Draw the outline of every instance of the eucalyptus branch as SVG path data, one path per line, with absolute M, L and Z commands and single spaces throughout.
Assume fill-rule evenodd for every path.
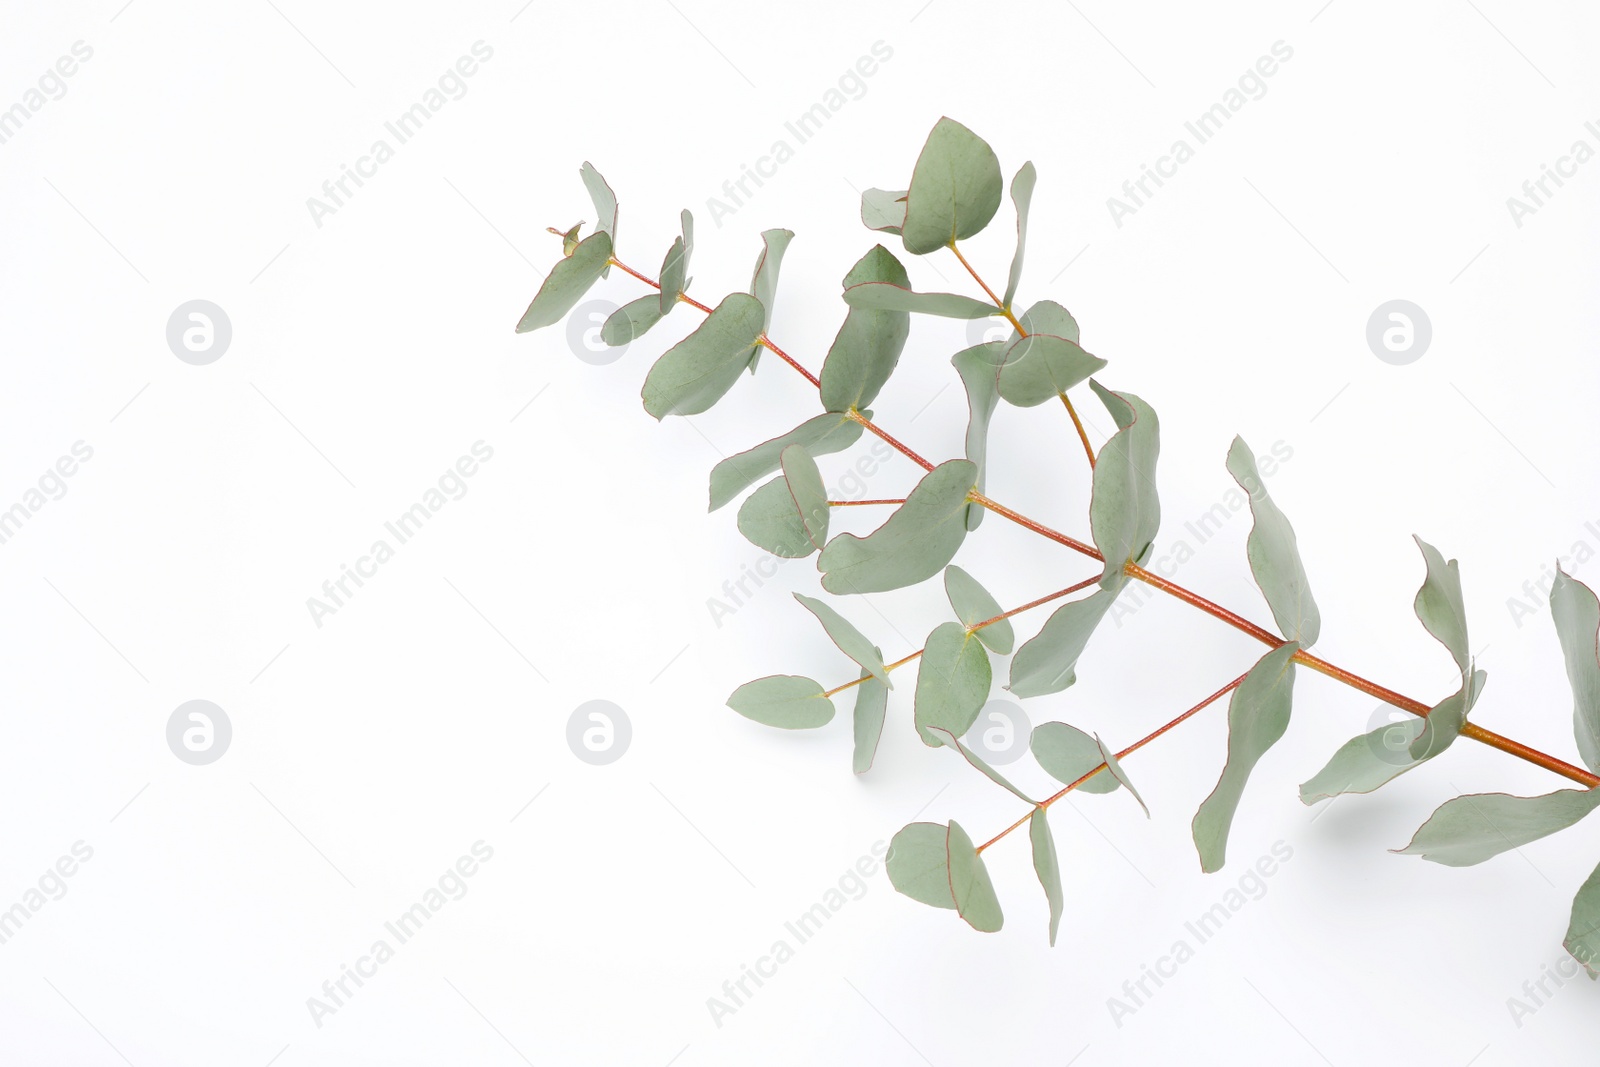
M 737 688 L 726 703 L 746 718 L 786 730 L 820 728 L 835 717 L 834 697 L 854 693 L 854 770 L 869 771 L 887 716 L 892 671 L 918 662 L 911 726 L 925 745 L 954 749 L 975 769 L 1028 804 L 1028 813 L 979 846 L 956 823 L 912 823 L 895 835 L 886 861 L 891 881 L 905 896 L 956 912 L 976 930 L 999 930 L 1003 915 L 981 853 L 1026 823 L 1055 941 L 1065 899 L 1047 809 L 1070 792 L 1126 791 L 1144 805 L 1119 761 L 1228 696 L 1229 748 L 1215 789 L 1198 805 L 1191 831 L 1204 872 L 1223 867 L 1233 819 L 1253 768 L 1289 727 L 1296 668 L 1303 666 L 1415 717 L 1350 739 L 1299 789 L 1302 803 L 1368 792 L 1435 759 L 1464 736 L 1583 785 L 1533 797 L 1487 794 L 1457 797 L 1437 809 L 1400 852 L 1452 866 L 1472 864 L 1574 825 L 1600 802 L 1600 597 L 1559 570 L 1549 598 L 1574 697 L 1574 731 L 1583 768 L 1468 721 L 1487 677 L 1472 659 L 1458 564 L 1417 538 L 1426 574 L 1412 602 L 1418 619 L 1455 661 L 1461 686 L 1432 704 L 1403 695 L 1311 653 L 1322 623 L 1291 524 L 1266 491 L 1255 454 L 1235 437 L 1225 465 L 1251 506 L 1247 564 L 1277 628 L 1269 629 L 1145 568 L 1161 525 L 1156 476 L 1160 428 L 1154 409 L 1136 394 L 1109 390 L 1097 379 L 1107 362 L 1081 348 L 1078 323 L 1062 305 L 1044 298 L 1017 315 L 1012 305 L 1022 273 L 1034 167 L 1025 163 L 1009 184 L 1017 220 L 1016 248 L 1003 296 L 987 283 L 959 247 L 997 214 L 1006 186 L 992 149 L 963 125 L 944 118 L 931 131 L 904 190 L 868 189 L 861 201 L 867 228 L 898 237 L 912 256 L 949 249 L 988 299 L 914 290 L 900 260 L 880 244 L 867 251 L 843 279 L 845 319 L 817 374 L 772 342 L 767 331 L 790 230 L 767 230 L 748 291 L 728 294 L 714 308 L 686 294 L 694 228 L 688 211 L 655 279 L 619 260 L 614 248 L 616 196 L 589 163 L 580 170 L 599 216 L 596 232 L 560 231 L 564 252 L 517 325 L 520 333 L 558 323 L 612 265 L 654 290 L 618 309 L 601 328 L 608 345 L 628 344 L 684 303 L 706 319 L 656 359 L 643 381 L 643 407 L 656 418 L 708 411 L 769 351 L 817 389 L 824 412 L 715 466 L 710 477 L 711 511 L 744 496 L 736 522 L 747 539 L 782 558 L 816 557 L 822 590 L 838 598 L 909 587 L 941 574 L 954 620 L 935 624 L 922 648 L 888 664 L 872 641 L 824 600 L 794 594 L 860 673 L 834 689 L 796 674 L 761 677 Z M 1079 659 L 1121 592 L 1133 580 L 1160 591 L 1261 642 L 1268 650 L 1248 671 L 1121 752 L 1066 722 L 1044 722 L 1029 736 L 1029 753 L 1063 787 L 1045 800 L 1032 800 L 964 744 L 992 690 L 994 657 L 1009 657 L 1009 692 L 1021 700 L 1059 693 L 1074 685 Z M 951 357 L 971 410 L 963 455 L 935 465 L 873 421 L 869 407 L 891 377 L 907 344 L 912 314 L 1005 320 L 1011 337 L 968 347 Z M 1092 544 L 1039 522 L 987 496 L 988 429 L 1001 403 L 1029 408 L 1060 399 L 1083 446 L 1092 482 L 1088 518 Z M 1007 611 L 952 559 L 989 511 L 1101 564 L 1099 575 Z M 867 432 L 920 467 L 923 476 L 904 497 L 854 501 L 828 499 L 816 459 L 851 449 Z M 1564 945 L 1588 968 L 1600 949 L 1599 867 L 1574 900 Z M 1097 453 L 1069 393 L 1086 382 L 1117 427 Z M 895 509 L 871 534 L 828 534 L 832 509 L 869 504 Z M 1033 636 L 1017 645 L 1009 619 L 1054 600 L 1062 601 Z

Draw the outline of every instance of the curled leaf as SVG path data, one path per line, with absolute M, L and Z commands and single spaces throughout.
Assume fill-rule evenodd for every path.
M 1314 643 L 1320 633 L 1320 614 L 1311 593 L 1307 576 L 1299 556 L 1296 537 L 1288 519 L 1272 500 L 1261 477 L 1254 454 L 1241 437 L 1235 436 L 1227 458 L 1227 468 L 1235 480 L 1249 496 L 1253 525 L 1247 540 L 1247 555 L 1252 573 L 1284 637 L 1297 642 L 1304 648 Z

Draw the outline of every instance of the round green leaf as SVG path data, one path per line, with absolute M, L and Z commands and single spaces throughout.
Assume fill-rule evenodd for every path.
M 835 707 L 819 683 L 807 677 L 788 675 L 774 675 L 750 681 L 736 689 L 726 702 L 729 707 L 746 717 L 769 726 L 787 729 L 808 729 L 823 726 L 833 718 Z
M 906 211 L 901 234 L 907 252 L 923 255 L 974 235 L 986 226 L 998 209 L 1004 184 L 997 158 L 990 146 L 961 124 L 945 116 L 935 125 L 919 154 L 907 194 Z

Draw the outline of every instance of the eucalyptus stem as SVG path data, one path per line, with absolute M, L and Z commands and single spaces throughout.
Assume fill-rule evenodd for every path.
M 1130 562 L 1125 567 L 1126 574 L 1181 600 L 1274 648 L 1287 643 L 1259 626 L 1181 586 Z M 1590 788 L 1600 785 L 1600 777 L 1541 751 L 1468 722 L 1459 733 Z M 1374 696 L 1399 709 L 1425 718 L 1432 706 L 1400 694 L 1303 651 L 1295 653 L 1293 660 L 1351 687 Z M 968 499 L 1040 535 L 1064 545 L 1092 559 L 1103 561 L 1103 555 L 1094 547 L 1029 518 L 973 490 Z M 846 415 L 928 472 L 935 466 L 888 433 L 861 412 L 853 410 Z M 821 388 L 817 377 L 763 335 L 757 341 L 802 374 L 814 387 Z M 611 256 L 609 263 L 658 290 L 661 284 Z M 681 300 L 708 314 L 713 309 L 683 294 Z

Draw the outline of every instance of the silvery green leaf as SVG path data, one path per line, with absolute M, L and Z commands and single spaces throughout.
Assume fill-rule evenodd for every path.
M 1471 658 L 1458 563 L 1453 559 L 1446 562 L 1437 549 L 1414 537 L 1424 557 L 1427 571 L 1425 579 L 1414 600 L 1414 611 L 1427 630 L 1450 651 L 1463 675 L 1471 670 Z
M 1055 944 L 1064 904 L 1059 865 L 1052 834 L 1048 826 L 1046 809 L 1038 807 L 1030 819 L 1029 832 L 1034 868 L 1047 897 L 1049 908 L 1049 936 L 1051 947 Z
M 1566 670 L 1574 697 L 1574 728 L 1580 755 L 1590 770 L 1600 772 L 1600 601 L 1588 586 L 1566 574 L 1558 565 L 1557 576 L 1550 593 L 1551 610 L 1565 660 Z
M 1102 446 L 1093 472 L 1090 520 L 1094 542 L 1106 560 L 1101 584 L 1117 588 L 1122 584 L 1126 562 L 1140 560 L 1160 529 L 1160 508 L 1155 482 L 1159 445 L 1159 423 L 1153 410 L 1134 394 L 1112 392 L 1091 381 L 1091 386 L 1105 405 L 1120 429 Z
M 606 319 L 601 328 L 601 337 L 605 344 L 615 347 L 627 344 L 643 335 L 662 318 L 658 296 L 651 294 L 632 301 L 619 308 Z
M 853 728 L 854 739 L 853 768 L 855 774 L 864 774 L 871 768 L 881 736 L 885 720 L 888 689 L 884 684 L 864 671 L 863 680 L 858 686 L 854 709 Z M 882 653 L 875 649 L 880 658 Z
M 1061 304 L 1045 298 L 1030 306 L 1019 318 L 1023 328 L 1030 334 L 1044 334 L 1063 338 L 1075 342 L 1081 342 L 1080 328 L 1074 317 Z M 1019 336 L 1013 331 L 1012 341 Z
M 872 230 L 900 236 L 906 213 L 907 190 L 892 191 L 871 188 L 862 194 L 860 215 L 865 226 Z
M 937 727 L 959 737 L 966 733 L 989 697 L 992 681 L 992 669 L 987 651 L 982 644 L 959 623 L 947 622 L 940 625 L 928 636 L 919 666 L 914 701 L 914 722 L 925 744 L 935 748 L 942 742 L 930 730 Z
M 595 207 L 597 215 L 596 229 L 609 235 L 612 247 L 616 244 L 617 221 L 617 200 L 609 185 L 592 164 L 586 161 L 580 169 L 580 175 Z M 602 278 L 609 274 L 609 261 L 601 270 Z
M 950 882 L 949 855 L 949 827 L 944 824 L 917 822 L 903 827 L 891 840 L 885 863 L 891 883 L 897 891 L 918 901 L 938 908 L 957 909 Z
M 1064 722 L 1048 722 L 1034 728 L 1030 740 L 1030 748 L 1042 768 L 1063 785 L 1071 785 L 1105 763 L 1097 738 Z M 1093 775 L 1077 787 L 1077 791 L 1095 794 L 1110 793 L 1121 786 L 1116 776 L 1107 773 Z
M 795 233 L 786 229 L 770 229 L 762 232 L 763 250 L 758 259 L 752 275 L 750 293 L 760 301 L 764 309 L 762 329 L 763 334 L 770 325 L 782 258 Z
M 1287 518 L 1272 500 L 1260 475 L 1255 455 L 1241 437 L 1235 436 L 1226 463 L 1228 471 L 1249 497 L 1254 523 L 1247 540 L 1247 555 L 1252 573 L 1284 637 L 1308 649 L 1316 640 L 1320 631 L 1320 615 L 1309 586 L 1309 581 L 1299 556 L 1295 534 Z
M 970 627 L 1002 615 L 1003 610 L 991 594 L 964 570 L 951 564 L 945 570 L 944 578 L 947 596 L 958 617 L 966 627 Z M 1011 653 L 1014 642 L 1014 632 L 1008 618 L 974 631 L 975 635 L 994 652 L 1004 655 Z
M 693 253 L 693 222 L 691 213 L 685 208 L 681 213 L 681 236 L 674 241 L 665 258 L 659 275 L 660 287 L 658 298 L 662 315 L 668 314 L 678 301 L 678 296 L 687 289 L 689 282 L 687 275 Z
M 910 184 L 901 235 L 907 252 L 922 255 L 979 233 L 996 214 L 1002 195 L 1004 182 L 996 156 L 990 146 L 963 125 L 946 117 L 937 122 L 919 154 Z
M 1464 678 L 1462 688 L 1433 707 L 1423 721 L 1423 728 L 1409 748 L 1409 754 L 1418 762 L 1435 757 L 1450 747 L 1459 735 L 1472 708 L 1480 696 L 1486 677 L 1486 671 L 1476 670 Z
M 648 371 L 641 395 L 647 412 L 658 419 L 670 415 L 694 415 L 709 409 L 733 386 L 748 363 L 750 351 L 761 331 L 764 313 L 760 301 L 747 294 L 733 293 L 724 298 L 695 331 L 664 353 Z
M 1004 343 L 996 341 L 974 346 L 957 353 L 952 358 L 952 364 L 960 376 L 966 392 L 969 408 L 969 421 L 965 439 L 965 456 L 977 466 L 976 490 L 983 494 L 986 481 L 986 460 L 989 426 L 998 404 L 997 372 Z M 977 504 L 970 504 L 967 509 L 967 528 L 974 531 L 981 522 L 987 509 Z
M 817 550 L 826 539 L 830 510 L 819 472 L 802 445 L 789 445 L 780 456 L 782 475 L 764 485 L 746 499 L 738 514 L 737 525 L 742 534 L 754 544 L 784 558 L 802 558 Z
M 1010 342 L 1003 355 L 998 377 L 998 389 L 1001 397 L 1015 406 L 1031 407 L 1056 398 L 1107 366 L 1106 361 L 1085 351 L 1074 340 L 1042 333 L 1032 333 Z
M 830 638 L 838 648 L 887 687 L 893 687 L 875 646 L 852 624 L 825 602 L 794 592 L 794 598 L 816 617 Z
M 950 731 L 941 727 L 927 727 L 927 733 L 933 736 L 940 744 L 955 750 L 972 766 L 991 780 L 1029 805 L 1035 806 L 1039 803 L 1024 793 L 968 748 Z
M 1101 757 L 1112 777 L 1133 795 L 1144 811 L 1148 818 L 1150 814 L 1148 807 L 1122 768 L 1114 753 L 1107 747 L 1099 736 L 1095 735 L 1094 739 L 1100 753 Z
M 1036 180 L 1036 171 L 1030 160 L 1024 164 L 1013 177 L 1010 192 L 1017 214 L 1017 244 L 1010 270 L 1007 287 L 1002 302 L 1009 308 L 1019 284 L 1023 266 L 1029 208 Z
M 973 928 L 981 932 L 995 932 L 1002 928 L 1003 916 L 993 885 L 982 858 L 968 835 L 954 819 L 950 821 L 948 835 L 948 861 L 950 885 L 958 914 Z
M 580 242 L 571 254 L 558 261 L 547 276 L 516 326 L 516 333 L 525 333 L 559 322 L 566 316 L 600 276 L 609 263 L 612 248 L 610 234 L 597 232 Z
M 1580 888 L 1574 899 L 1568 930 L 1564 940 L 1564 947 L 1585 969 L 1592 980 L 1597 977 L 1596 957 L 1600 955 L 1600 867 L 1596 868 Z
M 1322 770 L 1300 786 L 1300 799 L 1308 805 L 1346 793 L 1369 794 L 1420 763 L 1408 755 L 1411 744 L 1422 731 L 1425 720 L 1418 717 L 1385 724 L 1365 734 L 1354 737 L 1339 748 Z
M 1102 587 L 1090 596 L 1069 602 L 1056 609 L 1034 637 L 1022 644 L 1012 661 L 1008 689 L 1017 697 L 1034 697 L 1062 691 L 1076 683 L 1075 667 L 1090 638 L 1120 592 L 1120 587 Z
M 915 292 L 904 286 L 886 282 L 865 282 L 846 288 L 843 299 L 850 307 L 881 311 L 910 312 L 960 319 L 975 319 L 998 315 L 1000 310 L 993 305 L 960 294 Z
M 819 683 L 809 678 L 790 675 L 776 675 L 753 680 L 739 687 L 727 700 L 727 706 L 748 718 L 766 725 L 787 729 L 806 729 L 820 727 L 830 721 L 834 714 L 834 706 Z
M 1294 666 L 1290 658 L 1299 650 L 1297 644 L 1291 641 L 1267 653 L 1252 669 L 1230 698 L 1228 718 L 1229 730 L 1227 762 L 1215 790 L 1203 801 L 1192 822 L 1192 831 L 1204 872 L 1212 873 L 1224 867 L 1229 830 L 1248 777 L 1263 754 L 1283 736 L 1290 719 Z
M 579 235 L 583 223 L 580 221 L 563 234 L 563 256 L 571 256 L 575 250 L 580 240 Z
M 1421 827 L 1406 847 L 1395 851 L 1399 854 L 1418 855 L 1427 860 L 1454 867 L 1469 866 L 1571 826 L 1600 806 L 1600 789 L 1565 789 L 1530 798 L 1499 793 L 1462 795 L 1443 803 Z
M 845 532 L 826 544 L 818 561 L 824 588 L 835 594 L 878 592 L 905 587 L 932 577 L 950 562 L 966 536 L 965 507 L 976 478 L 976 467 L 967 460 L 949 460 L 925 475 L 885 523 L 864 538 Z
M 723 460 L 712 469 L 710 476 L 710 512 L 720 509 L 751 485 L 779 469 L 781 452 L 793 444 L 803 445 L 811 456 L 836 453 L 854 444 L 863 432 L 860 423 L 837 414 L 823 414 L 808 420 L 787 433 Z
M 909 333 L 909 312 L 851 307 L 828 352 L 820 374 L 821 401 L 828 411 L 841 412 L 864 407 L 874 400 L 896 367 Z M 883 246 L 877 244 L 857 262 L 843 280 L 844 289 L 872 281 L 903 287 L 908 286 L 909 282 L 904 266 Z

